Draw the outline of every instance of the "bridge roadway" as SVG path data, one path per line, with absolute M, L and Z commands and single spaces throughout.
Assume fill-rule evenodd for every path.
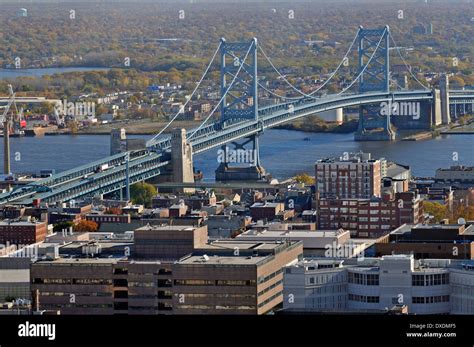
M 193 148 L 193 153 L 197 154 L 239 139 L 263 132 L 266 129 L 306 116 L 333 109 L 392 101 L 424 101 L 433 99 L 432 92 L 427 89 L 418 91 L 396 92 L 392 93 L 378 92 L 360 94 L 336 95 L 330 95 L 318 99 L 304 98 L 295 102 L 273 105 L 259 109 L 259 115 L 258 120 L 215 122 L 201 128 L 188 130 L 187 135 Z M 7 193 L 0 194 L 0 205 L 9 203 L 31 205 L 34 199 L 39 199 L 44 202 L 52 203 L 112 192 L 125 187 L 126 173 L 126 153 L 120 153 L 82 166 L 65 171 L 22 187 Z M 161 139 L 148 145 L 148 149 L 130 152 L 129 170 L 131 184 L 151 178 L 160 174 L 162 168 L 170 162 L 171 135 L 164 135 Z M 454 104 L 465 102 L 474 104 L 474 91 L 450 91 L 450 102 Z M 106 163 L 110 168 L 102 172 L 97 172 L 97 168 Z

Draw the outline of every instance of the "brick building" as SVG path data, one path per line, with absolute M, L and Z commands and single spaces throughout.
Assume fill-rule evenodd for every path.
M 422 200 L 419 195 L 414 192 L 401 192 L 403 193 L 385 194 L 382 198 L 362 199 L 320 199 L 318 205 L 318 229 L 330 229 L 332 230 L 341 228 L 350 230 L 353 236 L 376 238 L 388 233 L 400 226 L 406 223 L 419 223 L 423 222 L 423 207 Z
M 47 223 L 43 222 L 33 221 L 15 221 L 5 220 L 0 222 L 0 244 L 6 244 L 7 242 L 11 244 L 23 245 L 37 243 L 45 240 L 47 233 Z
M 89 214 L 85 216 L 85 219 L 89 221 L 93 221 L 100 225 L 100 224 L 105 223 L 123 223 L 127 224 L 131 222 L 131 216 L 128 214 L 121 215 L 111 214 Z
M 371 159 L 370 153 L 356 153 L 338 159 L 332 158 L 328 158 L 317 161 L 315 167 L 315 183 L 317 195 L 321 198 L 336 198 L 351 199 L 363 198 L 368 199 L 381 196 L 381 180 L 384 172 L 385 160 L 381 160 Z

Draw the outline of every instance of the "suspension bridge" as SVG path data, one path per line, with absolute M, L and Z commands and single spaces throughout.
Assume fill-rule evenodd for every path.
M 441 78 L 439 89 L 426 87 L 411 70 L 391 34 L 388 26 L 377 29 L 359 28 L 345 55 L 326 81 L 309 93 L 304 92 L 291 83 L 285 75 L 280 72 L 263 48 L 255 38 L 246 42 L 229 42 L 221 40 L 203 74 L 182 109 L 188 104 L 201 86 L 218 56 L 220 65 L 220 98 L 211 111 L 197 128 L 189 129 L 174 129 L 171 134 L 165 133 L 182 112 L 177 113 L 159 133 L 147 142 L 146 149 L 120 153 L 80 166 L 14 189 L 0 195 L 0 204 L 35 204 L 39 202 L 54 203 L 117 192 L 124 193 L 129 199 L 129 185 L 153 178 L 167 176 L 170 182 L 193 183 L 193 156 L 218 147 L 227 150 L 229 144 L 239 148 L 250 146 L 257 154 L 252 166 L 257 174 L 262 172 L 258 151 L 258 138 L 265 130 L 302 117 L 314 115 L 322 112 L 352 107 L 359 107 L 359 125 L 355 136 L 356 140 L 394 140 L 394 135 L 391 124 L 397 121 L 390 113 L 382 115 L 373 110 L 383 103 L 395 105 L 402 103 L 420 103 L 422 118 L 409 120 L 409 124 L 423 120 L 425 127 L 451 123 L 451 108 L 456 109 L 460 106 L 472 110 L 474 102 L 474 90 L 450 90 L 448 78 Z M 355 46 L 357 50 L 357 74 L 340 92 L 328 95 L 322 92 L 343 67 Z M 293 96 L 281 95 L 267 88 L 258 72 L 258 55 L 265 60 L 278 76 L 279 80 L 287 84 Z M 390 51 L 396 51 L 400 60 L 420 89 L 405 90 L 391 79 L 390 64 Z M 280 102 L 274 105 L 259 107 L 259 97 L 264 94 L 277 98 Z M 226 170 L 227 163 L 222 163 L 222 170 Z

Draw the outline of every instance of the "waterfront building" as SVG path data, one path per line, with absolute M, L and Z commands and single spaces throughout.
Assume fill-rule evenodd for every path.
M 474 166 L 465 166 L 460 165 L 456 166 L 452 166 L 446 169 L 440 168 L 436 170 L 435 178 L 435 182 L 448 183 L 454 184 L 455 183 L 470 184 L 474 184 Z

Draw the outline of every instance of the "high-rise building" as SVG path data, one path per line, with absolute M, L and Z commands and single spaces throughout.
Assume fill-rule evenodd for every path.
M 320 198 L 364 198 L 381 197 L 381 192 L 382 164 L 382 160 L 372 159 L 370 153 L 361 153 L 351 154 L 347 153 L 338 159 L 332 158 L 323 159 L 316 162 L 315 168 L 316 190 Z

